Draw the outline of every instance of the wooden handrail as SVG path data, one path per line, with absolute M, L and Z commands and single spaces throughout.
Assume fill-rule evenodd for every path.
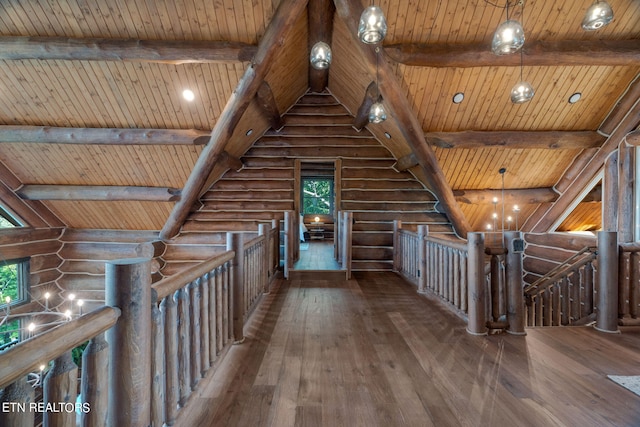
M 575 259 L 587 252 L 592 252 L 593 257 L 589 259 L 594 259 L 596 256 L 595 251 L 598 247 L 586 246 L 579 251 L 557 266 L 552 269 L 544 276 L 538 279 L 534 282 L 526 287 L 525 286 L 524 292 L 527 293 L 531 289 L 535 289 L 539 288 L 541 283 L 545 283 L 546 285 L 548 278 L 555 277 L 560 273 L 560 277 L 565 274 L 561 272 L 569 271 L 573 270 L 576 266 L 571 264 Z M 585 265 L 587 263 L 581 263 L 579 266 Z
M 259 243 L 261 241 L 266 239 L 265 235 L 259 235 L 254 238 L 250 240 L 243 243 L 243 249 L 247 250 L 246 249 Z
M 233 259 L 235 255 L 234 251 L 227 251 L 227 252 L 214 256 L 191 268 L 179 274 L 161 280 L 152 285 L 152 289 L 156 290 L 157 296 L 157 301 L 160 302 L 164 298 L 174 292 L 175 292 L 186 284 L 200 277 L 216 268 Z
M 551 271 L 555 274 L 545 276 L 542 280 L 538 280 L 524 289 L 525 295 L 531 295 L 535 293 L 539 293 L 551 286 L 558 280 L 572 271 L 576 270 L 592 261 L 597 257 L 596 253 L 592 253 L 574 264 L 567 265 L 563 268 L 558 270 L 557 268 Z
M 640 242 L 633 242 L 631 243 L 621 243 L 620 242 L 619 247 L 622 252 L 630 252 L 628 253 L 640 252 Z
M 436 237 L 432 236 L 426 236 L 423 240 L 444 245 L 453 249 L 454 249 L 466 252 L 468 251 L 468 245 L 465 240 L 465 243 L 460 243 L 449 240 Z
M 41 334 L 24 341 L 4 352 L 0 358 L 0 388 L 12 383 L 18 379 L 37 369 L 39 365 L 50 361 L 112 327 L 120 316 L 120 308 L 104 306 L 98 309 L 80 317 L 55 327 Z

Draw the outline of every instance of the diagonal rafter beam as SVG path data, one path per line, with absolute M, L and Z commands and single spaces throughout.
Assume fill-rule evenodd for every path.
M 308 21 L 309 33 L 308 38 L 309 52 L 316 42 L 322 41 L 330 45 L 332 41 L 333 23 L 333 19 L 335 12 L 335 8 L 332 0 L 314 0 L 309 2 L 308 9 Z M 310 91 L 316 93 L 322 92 L 328 85 L 329 69 L 319 70 L 309 66 L 309 83 Z
M 175 205 L 160 234 L 161 239 L 169 239 L 175 236 L 186 219 L 192 206 L 197 200 L 214 166 L 219 159 L 225 147 L 242 116 L 253 99 L 268 72 L 281 45 L 307 4 L 307 0 L 283 0 L 279 5 L 260 42 L 250 67 L 248 67 L 217 121 L 212 131 L 210 141 L 203 149 L 183 189 L 181 200 Z
M 456 232 L 462 237 L 466 237 L 470 227 L 460 207 L 457 202 L 433 151 L 426 142 L 422 128 L 392 70 L 385 59 L 384 49 L 379 51 L 380 59 L 378 63 L 379 86 L 387 107 L 391 110 L 392 115 L 397 122 L 404 137 L 414 153 L 427 178 L 428 184 L 444 208 Z M 337 13 L 343 19 L 354 38 L 356 37 L 360 14 L 364 8 L 359 0 L 335 0 Z M 372 75 L 375 75 L 376 67 L 376 54 L 373 47 L 366 46 L 358 40 L 357 43 Z

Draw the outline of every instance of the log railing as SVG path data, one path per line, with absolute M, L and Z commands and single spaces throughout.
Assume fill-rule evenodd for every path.
M 625 243 L 619 245 L 619 289 L 618 287 L 619 299 L 618 315 L 622 325 L 636 325 L 640 324 L 639 313 L 640 315 L 640 243 Z

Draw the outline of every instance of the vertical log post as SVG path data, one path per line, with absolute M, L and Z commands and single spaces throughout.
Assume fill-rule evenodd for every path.
M 164 321 L 165 363 L 166 376 L 165 383 L 165 424 L 172 425 L 177 416 L 177 408 L 179 399 L 178 346 L 178 329 L 177 292 L 164 298 L 161 304 L 161 309 L 164 315 Z
M 417 229 L 418 239 L 418 269 L 417 273 L 418 277 L 418 293 L 425 293 L 426 279 L 426 245 L 425 238 L 428 232 L 426 225 L 418 225 Z
M 108 331 L 107 340 L 110 345 L 108 425 L 114 427 L 132 426 L 130 427 L 141 427 L 150 425 L 151 373 L 149 362 L 151 355 L 151 264 L 149 259 L 135 258 L 106 262 L 106 288 L 105 299 L 106 305 L 119 307 L 122 314 L 117 324 Z
M 507 319 L 508 323 L 507 332 L 516 335 L 525 335 L 525 311 L 523 287 L 523 258 L 524 244 L 520 232 L 516 231 L 505 231 L 504 235 L 507 252 L 505 261 L 506 265 L 507 312 Z
M 270 267 L 271 274 L 273 275 L 277 274 L 275 269 L 278 269 L 280 265 L 280 227 L 279 220 L 273 218 L 272 223 L 272 228 L 275 229 L 274 236 L 275 234 L 273 252 L 274 250 L 274 256 L 272 264 Z
M 343 247 L 343 254 L 344 260 L 343 267 L 346 271 L 346 278 L 351 280 L 351 271 L 352 249 L 352 236 L 353 216 L 353 212 L 345 211 L 344 214 L 344 224 L 343 228 L 344 232 Z
M 284 273 L 285 280 L 289 278 L 289 271 L 293 265 L 293 245 L 294 241 L 293 230 L 293 219 L 294 211 L 285 211 L 284 214 Z
M 400 230 L 402 227 L 402 220 L 394 220 L 393 225 L 393 271 L 399 272 L 401 267 L 401 253 L 400 249 L 401 245 L 400 236 Z
M 600 231 L 598 234 L 598 272 L 599 282 L 596 322 L 595 328 L 600 331 L 605 332 L 615 333 L 619 332 L 618 327 L 618 254 L 617 233 L 609 231 Z
M 5 387 L 0 393 L 0 405 L 5 404 L 13 405 L 18 404 L 25 404 L 25 411 L 19 410 L 0 411 L 0 425 L 4 426 L 21 427 L 33 427 L 35 420 L 35 411 L 28 410 L 30 404 L 35 402 L 35 394 L 34 389 L 27 381 L 26 376 L 17 380 L 13 383 Z
M 487 335 L 485 307 L 485 286 L 484 282 L 485 278 L 484 271 L 484 234 L 476 232 L 469 232 L 468 236 L 468 319 L 467 332 L 473 335 Z
M 618 151 L 616 150 L 609 155 L 605 161 L 604 168 L 602 203 L 603 214 L 602 223 L 604 231 L 617 231 L 618 203 Z
M 84 404 L 85 402 L 89 405 L 90 411 L 81 411 L 81 427 L 96 427 L 105 426 L 107 421 L 108 395 L 108 379 L 107 375 L 109 364 L 109 346 L 102 332 L 90 340 L 83 353 L 82 360 L 81 393 Z
M 267 248 L 261 260 L 262 262 L 262 266 L 260 275 L 260 279 L 262 286 L 262 293 L 267 294 L 270 292 L 269 285 L 269 266 L 270 262 L 269 251 Z M 268 239 L 268 232 L 266 228 L 266 224 L 259 224 L 258 234 L 266 237 L 265 249 L 267 247 Z
M 151 382 L 152 386 L 151 415 L 151 421 L 153 426 L 162 425 L 164 422 L 165 409 L 164 411 L 165 397 L 165 363 L 164 326 L 163 315 L 159 308 L 157 293 L 153 288 L 151 294 L 152 329 L 151 333 L 152 337 L 151 350 L 152 357 L 151 362 Z
M 68 351 L 63 354 L 54 360 L 51 370 L 47 374 L 44 380 L 43 391 L 43 398 L 45 405 L 50 403 L 58 407 L 62 402 L 74 405 L 74 410 L 77 396 L 77 374 L 78 368 L 72 359 L 72 352 Z M 46 427 L 64 427 L 72 425 L 76 425 L 76 416 L 75 411 L 63 410 L 59 411 L 45 411 L 43 415 L 43 425 Z M 122 425 L 129 426 L 129 424 L 120 424 Z
M 233 271 L 231 287 L 232 314 L 234 344 L 241 344 L 244 340 L 243 330 L 244 322 L 244 259 L 243 236 L 241 233 L 229 233 L 227 235 L 227 251 L 234 251 L 235 255 L 232 261 L 232 267 Z

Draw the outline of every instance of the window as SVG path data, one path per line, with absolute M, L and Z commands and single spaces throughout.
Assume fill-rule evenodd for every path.
M 29 300 L 28 286 L 29 286 L 29 258 L 9 260 L 3 262 L 0 266 L 0 320 L 5 320 L 0 326 L 0 350 L 18 342 L 20 338 L 20 319 L 3 318 L 10 313 L 10 307 L 16 306 L 24 303 Z
M 334 196 L 334 183 L 333 179 L 324 177 L 320 178 L 306 177 L 302 179 L 302 210 L 304 214 L 333 214 Z

